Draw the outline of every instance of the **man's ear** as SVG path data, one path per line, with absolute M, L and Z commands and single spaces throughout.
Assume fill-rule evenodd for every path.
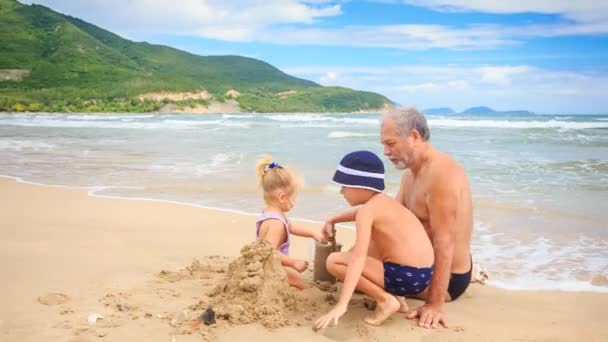
M 413 144 L 417 144 L 421 139 L 422 138 L 420 134 L 416 129 L 412 129 L 410 132 L 409 136 L 412 140 Z

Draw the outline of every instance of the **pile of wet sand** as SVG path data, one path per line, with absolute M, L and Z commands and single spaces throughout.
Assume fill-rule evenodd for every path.
M 213 305 L 218 317 L 236 324 L 243 324 L 258 322 L 267 327 L 274 328 L 290 324 L 289 318 L 298 308 L 298 299 L 294 290 L 289 287 L 285 271 L 274 249 L 268 242 L 260 240 L 245 246 L 241 250 L 241 255 L 229 265 L 224 282 L 215 288 L 209 295 L 215 298 Z

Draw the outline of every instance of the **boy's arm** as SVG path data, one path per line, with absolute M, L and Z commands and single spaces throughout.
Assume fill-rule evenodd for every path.
M 325 222 L 323 227 L 321 231 L 323 239 L 326 240 L 333 236 L 333 226 L 338 223 L 355 221 L 358 212 L 361 207 L 355 207 L 334 216 L 330 218 Z
M 326 222 L 331 224 L 333 225 L 338 223 L 355 221 L 358 212 L 360 208 L 361 207 L 355 207 L 334 216 L 327 220 Z
M 373 220 L 373 214 L 370 208 L 364 206 L 358 212 L 356 219 L 356 239 L 355 244 L 351 252 L 351 258 L 349 261 L 343 285 L 338 302 L 334 308 L 327 314 L 319 319 L 315 323 L 315 328 L 318 330 L 326 328 L 331 323 L 337 325 L 338 319 L 346 312 L 348 304 L 353 294 L 361 276 L 366 263 L 367 253 L 371 237 L 371 232 Z

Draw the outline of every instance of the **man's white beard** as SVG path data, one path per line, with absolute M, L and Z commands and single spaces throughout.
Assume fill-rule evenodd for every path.
M 399 170 L 404 170 L 408 168 L 404 161 L 400 160 L 398 162 L 394 163 L 393 163 L 395 167 Z

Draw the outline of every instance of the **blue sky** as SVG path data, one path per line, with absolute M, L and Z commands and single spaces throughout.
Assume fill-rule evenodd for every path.
M 485 105 L 500 109 L 528 109 L 538 113 L 608 113 L 608 1 L 594 0 L 563 1 L 559 0 L 500 1 L 488 0 L 386 0 L 364 1 L 308 0 L 182 0 L 178 1 L 158 0 L 125 1 L 121 0 L 35 0 L 21 2 L 43 4 L 55 10 L 81 18 L 133 40 L 168 45 L 202 55 L 236 54 L 261 59 L 290 74 L 326 85 L 337 85 L 382 93 L 397 103 L 425 108 L 448 106 L 458 110 L 477 105 Z

